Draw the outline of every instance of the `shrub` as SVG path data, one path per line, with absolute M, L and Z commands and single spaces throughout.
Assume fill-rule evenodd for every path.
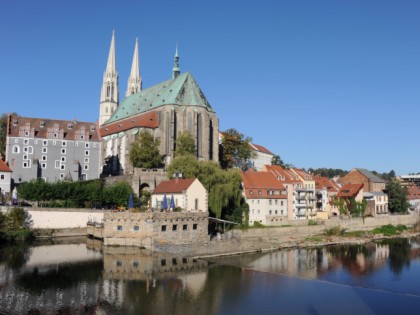
M 399 234 L 403 231 L 407 229 L 408 228 L 404 225 L 400 225 L 396 226 L 396 227 L 390 224 L 388 224 L 374 229 L 373 231 L 372 229 L 372 233 L 377 234 L 382 234 L 385 236 L 391 236 Z
M 317 221 L 315 220 L 309 220 L 308 223 L 309 226 L 316 225 L 318 225 Z
M 341 236 L 345 234 L 346 229 L 343 229 L 339 226 L 334 226 L 336 227 L 327 228 L 324 230 L 324 234 L 328 236 Z
M 264 225 L 259 222 L 255 221 L 254 222 L 253 226 L 256 228 L 261 228 L 266 227 Z

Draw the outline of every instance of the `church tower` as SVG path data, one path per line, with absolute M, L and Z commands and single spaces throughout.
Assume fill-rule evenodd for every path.
M 140 92 L 142 88 L 142 80 L 140 74 L 139 67 L 138 46 L 138 38 L 136 38 L 136 42 L 134 52 L 130 76 L 128 80 L 128 84 L 126 93 L 126 97 L 133 94 Z
M 116 68 L 115 45 L 115 35 L 113 30 L 109 54 L 108 58 L 107 65 L 103 78 L 103 83 L 101 93 L 100 102 L 100 106 L 99 125 L 101 126 L 104 122 L 108 120 L 118 107 L 119 101 L 118 74 Z

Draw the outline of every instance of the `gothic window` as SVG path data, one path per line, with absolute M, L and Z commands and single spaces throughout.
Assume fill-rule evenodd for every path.
M 106 97 L 109 97 L 110 95 L 110 86 L 108 85 L 106 89 Z
M 213 122 L 211 119 L 209 122 L 209 160 L 213 160 Z
M 165 147 L 166 155 L 170 155 L 170 117 L 168 112 L 166 112 L 165 115 L 165 145 L 166 143 Z
M 114 100 L 114 85 L 112 85 L 111 90 L 111 100 Z
M 197 138 L 197 142 L 196 146 L 197 150 L 197 155 L 198 157 L 202 157 L 202 115 L 200 114 L 198 114 L 197 119 L 197 133 L 196 131 Z

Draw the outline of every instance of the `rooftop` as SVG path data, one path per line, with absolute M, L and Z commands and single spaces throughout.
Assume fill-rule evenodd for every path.
M 152 194 L 174 193 L 181 193 L 189 188 L 194 181 L 196 180 L 195 178 L 187 179 L 183 179 L 175 178 L 177 179 L 173 179 L 166 181 L 161 182 L 155 189 Z

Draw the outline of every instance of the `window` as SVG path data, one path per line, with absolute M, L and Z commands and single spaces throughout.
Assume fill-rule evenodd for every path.
M 64 149 L 61 149 L 61 154 L 66 154 L 66 149 L 62 148 Z
M 66 161 L 66 157 L 61 157 L 61 162 L 65 162 Z
M 272 214 L 272 210 L 269 210 L 269 214 L 271 215 Z
M 184 224 L 183 226 L 183 230 L 187 230 L 187 226 L 188 228 L 187 224 Z
M 53 135 L 54 138 L 57 138 L 58 136 L 57 132 L 56 134 L 55 132 Z
M 38 144 L 38 140 L 34 140 L 34 144 Z
M 281 206 L 283 206 L 283 201 L 281 201 Z
M 199 201 L 196 197 L 195 202 L 195 210 L 198 210 L 199 208 Z
M 24 145 L 25 145 L 29 144 L 29 140 L 28 139 L 24 139 Z
M 276 209 L 275 212 L 276 216 L 278 213 L 278 211 Z
M 65 164 L 61 164 L 60 167 L 61 170 L 65 170 Z
M 96 143 L 93 143 L 92 145 L 95 149 L 96 147 Z
M 89 163 L 89 158 L 84 158 L 84 163 Z
M 118 225 L 117 228 L 118 231 L 122 231 L 123 229 L 122 225 Z
M 42 153 L 47 153 L 47 147 L 43 147 L 42 149 Z
M 193 230 L 197 230 L 198 224 L 193 224 Z
M 262 191 L 260 190 L 258 190 L 258 195 L 262 196 L 260 195 L 262 195 Z
M 75 146 L 78 146 L 78 142 L 75 142 Z
M 15 143 L 18 143 L 18 139 L 15 139 Z
M 166 266 L 166 261 L 167 260 L 163 259 L 161 261 L 161 266 Z
M 23 163 L 23 168 L 30 168 L 31 166 L 31 161 L 29 160 L 25 161 Z
M 28 160 L 28 155 L 24 155 L 23 158 L 23 160 Z
M 60 168 L 60 162 L 61 161 L 57 160 L 55 162 L 55 168 L 58 169 Z
M 43 140 L 43 144 L 45 147 L 48 143 L 48 141 L 47 140 Z
M 164 232 L 166 231 L 166 225 L 162 225 L 161 227 L 161 231 Z
M 253 190 L 251 190 L 249 191 L 250 195 L 253 195 Z
M 177 231 L 177 226 L 175 223 L 172 227 L 172 231 Z
M 89 143 L 85 143 L 85 148 L 89 148 Z
M 272 200 L 270 198 L 269 203 L 269 205 L 272 205 Z
M 139 231 L 140 229 L 138 225 L 137 225 L 133 227 L 134 232 L 135 231 Z
M 177 259 L 176 258 L 172 258 L 172 265 L 177 265 Z
M 85 150 L 85 156 L 89 156 L 89 151 L 87 150 Z
M 281 214 L 283 215 L 283 210 L 281 210 Z
M 53 141 L 53 145 L 56 145 L 56 141 Z
M 89 170 L 89 165 L 84 165 L 84 170 Z
M 136 268 L 139 266 L 139 261 L 133 261 L 133 267 Z
M 63 147 L 67 146 L 66 145 L 66 141 L 63 141 L 62 144 Z
M 117 268 L 118 267 L 121 267 L 123 265 L 122 261 L 118 260 L 116 263 Z
M 42 163 L 41 165 L 42 169 L 46 169 L 47 168 L 47 164 L 46 163 Z
M 47 161 L 47 156 L 45 155 L 42 156 L 42 161 Z
M 19 146 L 15 145 L 14 144 L 12 151 L 13 153 L 18 154 L 20 153 Z
M 60 173 L 60 179 L 64 179 L 65 175 L 64 177 L 64 173 Z
M 2 180 L 6 179 L 5 178 L 5 177 L 2 173 L 0 176 L 1 181 Z

